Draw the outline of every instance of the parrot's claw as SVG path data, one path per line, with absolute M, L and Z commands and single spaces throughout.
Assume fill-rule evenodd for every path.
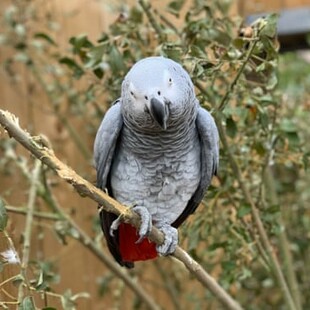
M 119 227 L 122 222 L 122 218 L 123 216 L 121 215 L 117 217 L 118 218 L 114 220 L 111 225 L 109 231 L 110 236 L 114 237 L 114 233 Z
M 162 231 L 165 237 L 163 244 L 159 245 L 156 246 L 156 249 L 159 254 L 163 256 L 166 256 L 173 253 L 175 250 L 178 243 L 178 233 L 177 229 L 168 224 L 163 224 L 161 225 L 157 225 L 157 228 L 161 231 Z
M 152 228 L 152 219 L 151 215 L 147 209 L 146 207 L 139 206 L 135 206 L 131 209 L 135 212 L 140 216 L 141 220 L 141 222 L 139 230 L 139 238 L 136 242 L 136 244 L 140 243 L 150 232 Z

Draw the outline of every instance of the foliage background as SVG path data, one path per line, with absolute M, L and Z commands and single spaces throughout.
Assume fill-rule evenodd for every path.
M 222 144 L 219 176 L 214 181 L 202 206 L 181 229 L 181 244 L 247 309 L 280 309 L 288 307 L 273 273 L 273 269 L 252 216 L 250 202 L 243 189 L 242 183 L 254 202 L 282 268 L 298 309 L 300 303 L 305 310 L 310 306 L 309 285 L 310 192 L 308 163 L 309 153 L 310 66 L 301 53 L 289 53 L 278 56 L 278 46 L 274 36 L 275 17 L 271 15 L 265 28 L 260 23 L 242 32 L 242 19 L 234 14 L 228 1 L 219 1 L 206 5 L 205 1 L 172 1 L 164 7 L 155 3 L 155 9 L 142 0 L 137 4 L 104 6 L 105 11 L 112 12 L 111 25 L 105 32 L 83 34 L 89 25 L 76 23 L 67 34 L 62 28 L 66 19 L 81 14 L 79 10 L 59 13 L 59 7 L 52 1 L 23 1 L 1 2 L 1 90 L 4 100 L 0 105 L 20 117 L 22 126 L 33 134 L 43 133 L 57 154 L 81 175 L 94 182 L 95 178 L 91 160 L 93 139 L 104 112 L 119 95 L 122 78 L 135 61 L 143 57 L 156 54 L 168 56 L 182 63 L 192 76 L 201 104 L 212 111 L 223 128 L 226 144 Z M 143 305 L 78 239 L 78 230 L 70 226 L 55 207 L 55 203 L 68 213 L 91 237 L 96 245 L 106 251 L 98 224 L 95 204 L 76 195 L 52 173 L 43 168 L 38 178 L 44 190 L 38 193 L 34 206 L 39 215 L 32 224 L 29 266 L 26 271 L 27 282 L 33 289 L 24 292 L 24 296 L 33 296 L 37 308 L 49 307 L 70 309 L 79 308 L 143 309 Z M 25 229 L 25 216 L 17 213 L 27 213 L 34 164 L 33 158 L 1 132 L 0 187 L 1 198 L 9 213 L 8 224 L 1 234 L 1 252 L 12 246 L 23 256 L 24 240 L 30 230 Z M 165 308 L 188 309 L 218 309 L 219 305 L 214 297 L 187 274 L 183 267 L 171 259 L 161 258 L 155 261 L 138 264 L 130 275 Z M 21 296 L 19 287 L 21 270 L 19 264 L 10 264 L 2 257 L 0 280 L 0 305 L 10 307 L 2 301 L 15 302 Z

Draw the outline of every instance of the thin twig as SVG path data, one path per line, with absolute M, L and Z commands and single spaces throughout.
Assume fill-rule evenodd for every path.
M 34 211 L 33 214 L 33 216 L 38 218 L 47 220 L 56 221 L 61 219 L 58 215 L 48 212 L 40 212 Z M 23 215 L 27 214 L 27 209 L 21 207 L 9 206 L 5 205 L 7 206 L 5 207 L 8 212 L 10 212 Z
M 32 173 L 32 177 L 27 208 L 27 212 L 26 219 L 24 237 L 24 242 L 22 252 L 22 257 L 20 275 L 23 280 L 19 286 L 18 295 L 18 300 L 21 304 L 24 294 L 24 283 L 27 283 L 27 271 L 30 254 L 31 237 L 33 220 L 33 215 L 35 206 L 35 202 L 37 194 L 37 189 L 39 174 L 41 167 L 41 161 L 37 160 L 36 159 L 34 168 Z
M 164 41 L 164 35 L 162 30 L 159 24 L 158 24 L 151 11 L 152 8 L 150 4 L 147 0 L 138 0 L 138 2 L 144 11 L 150 23 L 157 34 L 160 42 Z
M 155 259 L 154 264 L 155 266 L 162 279 L 164 284 L 164 288 L 166 289 L 173 305 L 176 310 L 182 310 L 182 305 L 178 296 L 178 293 L 176 287 L 172 281 L 171 275 L 161 266 L 163 265 L 156 260 Z
M 9 135 L 15 139 L 45 164 L 55 171 L 59 176 L 74 187 L 81 195 L 86 196 L 97 202 L 107 211 L 118 215 L 122 214 L 125 222 L 129 222 L 137 228 L 140 224 L 140 220 L 138 215 L 127 208 L 84 179 L 57 158 L 52 150 L 38 144 L 28 133 L 21 129 L 15 116 L 11 113 L 0 110 L 0 123 L 7 131 Z M 219 301 L 228 309 L 243 309 L 197 262 L 189 256 L 189 254 L 177 246 L 173 256 L 180 260 L 195 277 L 216 296 Z M 164 234 L 153 226 L 149 239 L 158 244 L 162 244 L 164 240 Z M 101 252 L 97 254 L 102 255 Z
M 45 92 L 47 96 L 50 105 L 57 117 L 57 118 L 68 131 L 69 134 L 75 144 L 85 159 L 89 160 L 91 157 L 91 153 L 82 140 L 80 136 L 67 119 L 59 110 L 58 106 L 55 101 L 54 97 L 47 84 L 44 80 L 39 71 L 36 67 L 35 65 L 31 65 L 31 71 L 39 84 Z M 59 87 L 61 87 L 61 84 L 59 81 L 58 86 Z M 62 88 L 61 89 L 61 91 L 65 91 Z
M 258 38 L 252 41 L 251 40 L 251 44 L 248 50 L 245 58 L 237 72 L 236 76 L 235 77 L 231 83 L 230 83 L 228 88 L 219 105 L 217 108 L 218 111 L 223 111 L 228 102 L 230 96 L 233 92 L 233 90 L 245 68 L 245 67 L 249 61 L 253 53 L 257 43 L 259 42 L 259 39 Z
M 302 310 L 302 305 L 299 286 L 293 266 L 293 261 L 286 232 L 284 228 L 278 232 L 279 238 L 279 242 L 281 250 L 282 248 L 282 253 L 284 257 L 284 269 L 286 272 L 288 283 L 292 292 L 292 296 L 295 302 L 297 310 Z M 264 177 L 264 182 L 269 195 L 270 203 L 272 205 L 278 205 L 279 201 L 278 200 L 278 196 L 275 189 L 274 185 L 275 181 L 273 176 L 270 170 L 270 166 L 268 165 L 265 170 Z M 284 224 L 282 214 L 283 210 L 281 210 L 278 221 L 281 226 L 284 227 Z
M 157 10 L 154 7 L 154 13 L 159 17 L 162 22 L 166 24 L 166 26 L 172 30 L 176 35 L 180 37 L 181 36 L 180 32 L 176 26 L 167 18 Z

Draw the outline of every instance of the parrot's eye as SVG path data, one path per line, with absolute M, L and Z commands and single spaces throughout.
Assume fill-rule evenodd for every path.
M 160 97 L 161 93 L 161 92 L 159 91 L 157 92 Z
M 169 79 L 169 83 L 171 84 L 172 83 L 172 79 L 170 77 Z
M 148 100 L 148 96 L 144 96 L 145 99 Z
M 134 91 L 130 91 L 131 97 L 132 95 L 135 99 L 135 96 L 133 92 Z

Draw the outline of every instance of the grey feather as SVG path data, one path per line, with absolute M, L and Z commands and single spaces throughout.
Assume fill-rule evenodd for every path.
M 204 196 L 211 182 L 213 175 L 216 175 L 219 165 L 219 136 L 217 128 L 214 120 L 210 113 L 206 110 L 200 107 L 197 115 L 196 122 L 196 126 L 200 143 L 200 150 L 201 172 L 201 176 L 199 184 L 195 192 L 189 201 L 186 207 L 182 213 L 178 218 L 173 224 L 174 228 L 180 226 L 186 218 L 196 210 Z
M 107 112 L 97 132 L 94 144 L 94 161 L 95 167 L 97 171 L 97 187 L 104 189 L 107 185 L 107 178 L 110 171 L 112 161 L 117 143 L 118 138 L 123 125 L 123 120 L 121 112 L 121 107 L 120 100 L 116 100 L 112 106 Z

